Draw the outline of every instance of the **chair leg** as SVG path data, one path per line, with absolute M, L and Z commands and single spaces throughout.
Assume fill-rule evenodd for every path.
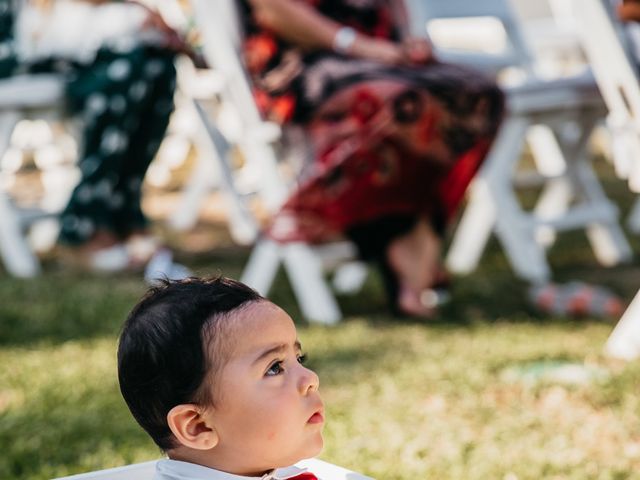
M 230 146 L 222 134 L 212 122 L 206 110 L 198 101 L 193 101 L 194 115 L 201 120 L 201 128 L 195 133 L 199 151 L 198 160 L 178 208 L 171 218 L 171 225 L 180 230 L 185 230 L 193 226 L 197 220 L 201 204 L 204 200 L 207 193 L 212 187 L 219 187 L 226 203 L 230 231 L 232 236 L 237 243 L 245 245 L 252 243 L 257 238 L 258 230 L 255 220 L 249 211 L 235 185 L 229 159 Z
M 480 176 L 474 180 L 470 187 L 468 204 L 461 218 L 446 256 L 445 263 L 450 271 L 457 274 L 468 274 L 476 269 L 496 222 L 496 207 L 485 180 Z
M 456 234 L 447 258 L 447 265 L 455 271 L 470 271 L 477 264 L 487 242 L 491 231 L 495 232 L 516 274 L 520 277 L 533 282 L 544 281 L 550 277 L 550 270 L 545 257 L 544 251 L 536 242 L 534 233 L 535 229 L 532 217 L 523 211 L 513 190 L 513 172 L 520 155 L 523 141 L 530 124 L 526 118 L 512 116 L 505 121 L 485 163 L 479 175 L 474 182 L 470 201 L 460 226 Z
M 574 192 L 570 184 L 565 177 L 549 179 L 545 184 L 542 192 L 535 206 L 534 211 L 535 216 L 543 220 L 549 220 L 560 217 L 566 213 L 569 207 Z M 536 232 L 536 238 L 539 243 L 547 248 L 553 245 L 556 239 L 556 230 L 549 226 L 539 226 Z
M 331 325 L 336 323 L 343 317 L 333 294 L 324 278 L 322 266 L 320 261 L 308 245 L 299 243 L 282 246 L 284 265 L 300 307 L 305 317 L 310 321 Z
M 181 106 L 186 115 L 187 111 L 192 117 L 198 121 L 198 125 L 191 134 L 195 138 L 191 139 L 197 144 L 198 152 L 195 165 L 183 190 L 180 200 L 176 209 L 169 219 L 170 226 L 179 231 L 185 231 L 194 227 L 198 219 L 201 206 L 205 199 L 207 193 L 212 189 L 218 186 L 219 171 L 216 167 L 219 163 L 219 154 L 216 150 L 215 142 L 208 137 L 209 120 L 204 109 L 199 107 L 196 100 L 192 102 L 183 101 Z M 210 159 L 216 160 L 214 163 Z
M 18 213 L 0 185 L 0 254 L 8 272 L 14 276 L 27 278 L 35 276 L 40 272 L 39 264 L 27 242 L 22 230 L 22 226 Z M 3 112 L 0 116 L 0 158 L 3 156 L 9 146 L 13 130 L 21 115 L 15 112 Z
M 588 208 L 595 212 L 603 212 L 604 220 L 591 223 L 587 227 L 587 236 L 597 259 L 601 264 L 610 266 L 631 260 L 633 254 L 630 246 L 619 223 L 619 215 L 617 207 L 607 197 L 587 157 L 588 140 L 592 129 L 598 120 L 594 117 L 585 121 L 582 135 L 572 145 L 564 143 L 560 145 L 565 152 L 565 158 L 570 159 L 568 177 L 572 182 L 574 190 Z
M 640 196 L 635 201 L 632 208 L 631 212 L 630 212 L 626 222 L 628 227 L 633 233 L 638 234 L 640 233 Z
M 271 240 L 262 238 L 258 240 L 253 248 L 250 256 L 241 276 L 241 281 L 258 291 L 261 295 L 266 296 L 268 295 L 281 262 L 281 245 Z
M 527 134 L 527 141 L 530 147 L 536 166 L 537 171 L 544 176 L 551 178 L 545 185 L 538 201 L 535 206 L 534 211 L 537 218 L 546 219 L 551 219 L 559 217 L 567 212 L 573 193 L 571 186 L 564 177 L 567 169 L 567 164 L 561 148 L 553 130 L 549 125 L 534 125 L 529 128 Z M 540 226 L 536 232 L 536 240 L 545 247 L 550 247 L 555 242 L 556 236 L 555 230 L 548 226 Z
M 256 244 L 241 277 L 241 281 L 255 289 L 264 296 L 268 295 L 279 267 L 282 262 L 299 305 L 303 314 L 309 321 L 327 324 L 336 324 L 342 317 L 340 309 L 324 277 L 321 263 L 318 257 L 308 245 L 301 243 L 282 245 L 267 239 L 261 239 Z
M 521 211 L 515 198 L 510 199 L 508 195 L 501 195 L 501 208 L 496 223 L 495 231 L 509 261 L 517 276 L 532 283 L 542 283 L 548 281 L 551 277 L 551 271 L 547 261 L 544 248 L 535 240 L 536 227 L 534 217 Z
M 640 355 L 640 292 L 638 292 L 609 337 L 605 345 L 605 353 L 612 357 L 627 360 L 637 359 Z
M 509 117 L 503 124 L 482 168 L 471 186 L 468 203 L 450 246 L 445 263 L 452 272 L 463 274 L 469 273 L 476 268 L 496 223 L 499 200 L 492 191 L 494 185 L 503 183 L 512 184 L 512 173 L 514 169 L 514 164 L 519 157 L 523 139 L 528 123 L 522 118 Z
M 38 275 L 40 271 L 39 263 L 28 244 L 24 235 L 23 235 L 21 223 L 15 208 L 4 193 L 0 190 L 0 254 L 9 273 L 17 277 L 29 278 Z

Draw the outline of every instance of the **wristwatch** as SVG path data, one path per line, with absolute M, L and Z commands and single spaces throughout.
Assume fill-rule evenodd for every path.
M 355 42 L 357 36 L 357 32 L 352 28 L 347 26 L 344 26 L 338 29 L 333 39 L 333 49 L 336 53 L 343 54 L 347 54 Z

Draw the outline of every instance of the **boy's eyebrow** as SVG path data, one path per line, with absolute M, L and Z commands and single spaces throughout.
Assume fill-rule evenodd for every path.
M 270 356 L 274 354 L 282 353 L 287 349 L 288 345 L 283 343 L 284 344 L 279 344 L 267 349 L 259 355 L 253 363 L 255 364 L 259 362 L 265 358 Z M 301 343 L 297 339 L 294 343 L 294 349 L 300 352 L 301 348 Z

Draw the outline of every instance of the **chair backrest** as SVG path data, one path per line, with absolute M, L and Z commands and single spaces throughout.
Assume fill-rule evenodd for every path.
M 593 71 L 595 78 L 609 111 L 608 122 L 615 135 L 624 142 L 628 154 L 615 155 L 616 169 L 621 176 L 628 177 L 633 190 L 640 191 L 640 162 L 637 157 L 640 153 L 640 86 L 633 59 L 630 45 L 621 24 L 615 19 L 611 4 L 606 0 L 570 0 L 573 13 L 585 52 Z
M 410 12 L 411 30 L 414 35 L 423 35 L 431 33 L 430 37 L 434 40 L 436 53 L 444 60 L 471 65 L 491 73 L 496 73 L 507 67 L 516 67 L 522 69 L 528 74 L 532 74 L 532 56 L 517 19 L 508 0 L 406 0 Z M 492 48 L 490 52 L 480 52 L 476 49 L 469 50 L 444 46 L 439 45 L 433 30 L 441 22 L 451 27 L 454 21 L 464 20 L 466 33 L 469 34 L 468 25 L 471 20 L 488 22 L 488 28 L 494 33 L 501 28 L 504 29 L 506 44 L 503 49 L 496 51 Z
M 240 49 L 241 34 L 235 0 L 191 0 L 198 26 L 202 36 L 204 56 L 211 67 L 224 77 L 225 83 L 222 93 L 223 100 L 237 119 L 240 129 L 233 136 L 231 140 L 237 144 L 248 165 L 260 178 L 259 192 L 269 211 L 276 211 L 285 199 L 287 189 L 278 171 L 278 159 L 272 144 L 280 138 L 281 132 L 278 125 L 263 120 L 253 97 L 250 81 L 241 60 Z
M 241 34 L 239 25 L 237 8 L 234 0 L 192 0 L 195 16 L 198 20 L 203 41 L 203 48 L 205 56 L 215 70 L 220 71 L 227 79 L 229 90 L 232 100 L 243 113 L 243 121 L 250 123 L 247 127 L 251 127 L 262 122 L 251 92 L 250 84 L 240 58 L 240 42 Z
M 640 90 L 629 43 L 622 26 L 614 19 L 611 5 L 605 0 L 571 0 L 573 8 L 573 15 L 577 22 L 583 44 L 594 74 L 611 114 L 619 117 L 624 121 L 632 121 L 640 132 Z
M 53 480 L 153 480 L 155 472 L 156 461 L 152 461 L 120 467 L 65 477 L 61 477 Z M 307 468 L 317 476 L 321 480 L 374 480 L 369 477 L 330 463 L 316 459 L 309 459 L 301 461 L 297 464 L 301 467 Z

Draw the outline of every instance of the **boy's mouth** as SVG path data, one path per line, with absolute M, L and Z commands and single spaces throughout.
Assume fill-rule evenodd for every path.
M 316 412 L 309 418 L 307 423 L 312 424 L 319 424 L 324 422 L 323 410 L 320 410 Z

